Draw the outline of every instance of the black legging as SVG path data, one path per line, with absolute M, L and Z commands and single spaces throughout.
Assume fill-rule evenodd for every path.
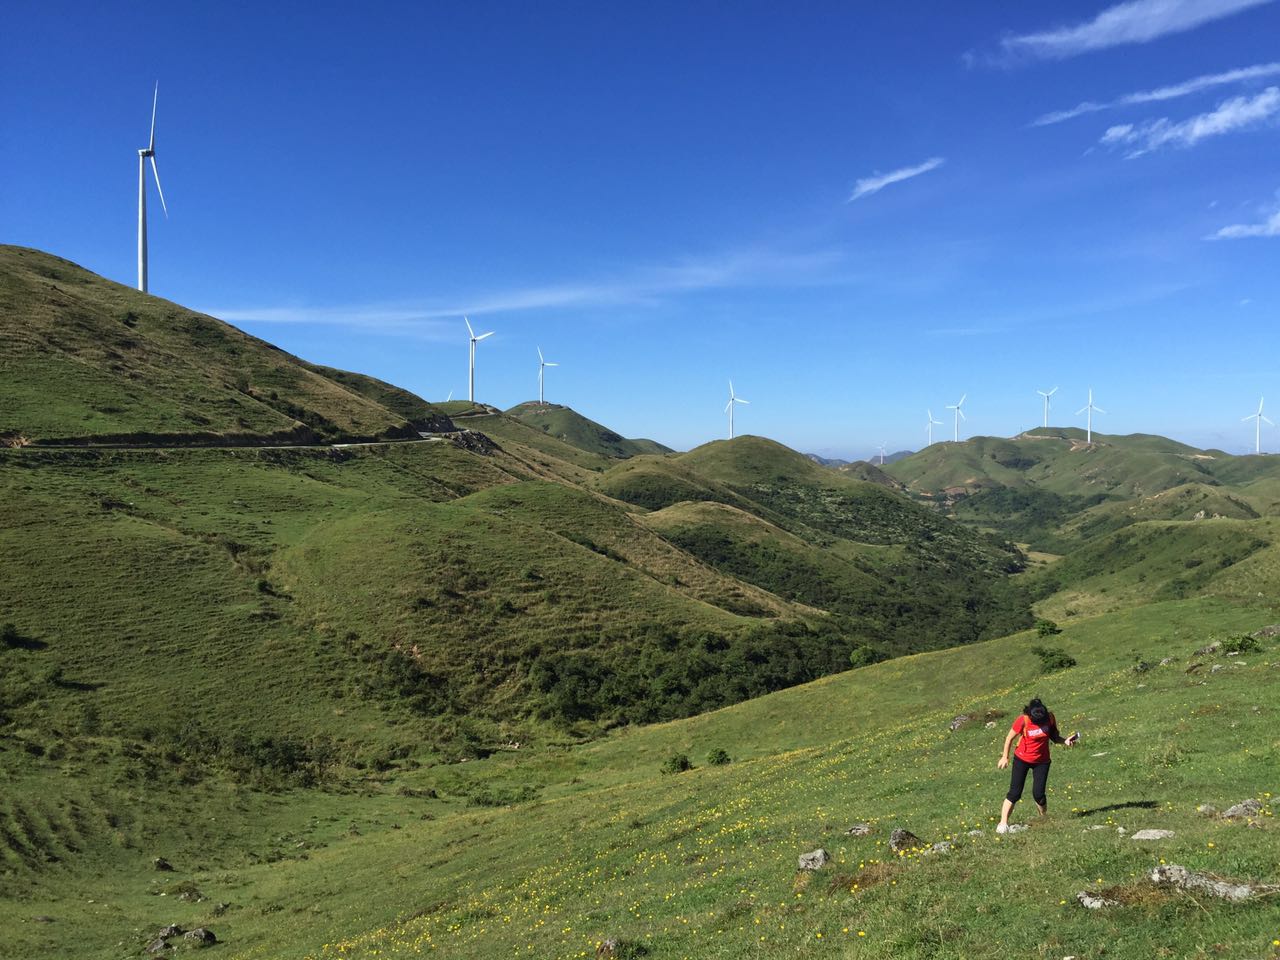
M 1046 788 L 1051 762 L 1047 760 L 1037 764 L 1031 764 L 1015 755 L 1013 762 L 1010 788 L 1006 798 L 1012 803 L 1016 803 L 1022 796 L 1028 771 L 1031 771 L 1033 780 L 1032 793 L 1033 798 L 1040 807 L 1045 807 L 1047 803 Z

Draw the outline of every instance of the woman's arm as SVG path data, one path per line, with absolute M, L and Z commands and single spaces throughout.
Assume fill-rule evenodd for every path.
M 1010 749 L 1015 740 L 1019 736 L 1011 728 L 1006 737 L 1003 748 L 1002 755 L 997 764 L 999 769 L 1003 769 L 1008 766 Z

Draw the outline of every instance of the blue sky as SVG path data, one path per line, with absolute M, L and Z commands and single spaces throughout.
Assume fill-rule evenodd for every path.
M 478 398 L 505 407 L 536 396 L 537 345 L 562 366 L 548 371 L 547 394 L 623 432 L 686 447 L 723 435 L 728 378 L 752 405 L 738 408 L 737 427 L 810 451 L 847 456 L 922 445 L 926 415 L 968 394 L 962 434 L 1009 435 L 1040 422 L 1037 390 L 1059 385 L 1052 422 L 1071 426 L 1092 385 L 1104 432 L 1154 432 L 1243 452 L 1253 429 L 1239 420 L 1267 393 L 1280 414 L 1280 3 L 1263 0 L 1135 0 L 1121 4 L 779 3 L 79 4 L 9 0 L 0 70 L 0 240 L 48 249 L 126 284 L 135 282 L 136 150 L 145 145 L 153 82 L 160 81 L 157 153 L 169 219 L 151 191 L 151 292 L 215 314 L 309 359 L 372 373 L 435 399 L 466 394 L 465 314 L 494 336 L 479 346 Z M 1280 429 L 1264 427 L 1264 447 L 1280 451 Z

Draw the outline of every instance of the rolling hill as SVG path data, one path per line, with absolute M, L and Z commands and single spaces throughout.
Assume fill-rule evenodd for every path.
M 10 443 L 193 443 L 343 440 L 414 436 L 418 428 L 450 429 L 446 416 L 431 406 L 375 379 L 311 365 L 216 319 L 101 278 L 67 261 L 35 250 L 0 245 L 0 373 L 5 399 L 0 417 L 0 436 Z

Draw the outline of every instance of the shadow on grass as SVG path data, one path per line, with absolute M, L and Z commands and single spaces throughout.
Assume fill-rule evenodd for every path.
M 1074 812 L 1075 817 L 1085 817 L 1100 813 L 1106 813 L 1119 810 L 1130 809 L 1153 809 L 1159 806 L 1159 802 L 1154 800 L 1137 800 L 1107 805 L 1095 808 L 1084 809 Z

